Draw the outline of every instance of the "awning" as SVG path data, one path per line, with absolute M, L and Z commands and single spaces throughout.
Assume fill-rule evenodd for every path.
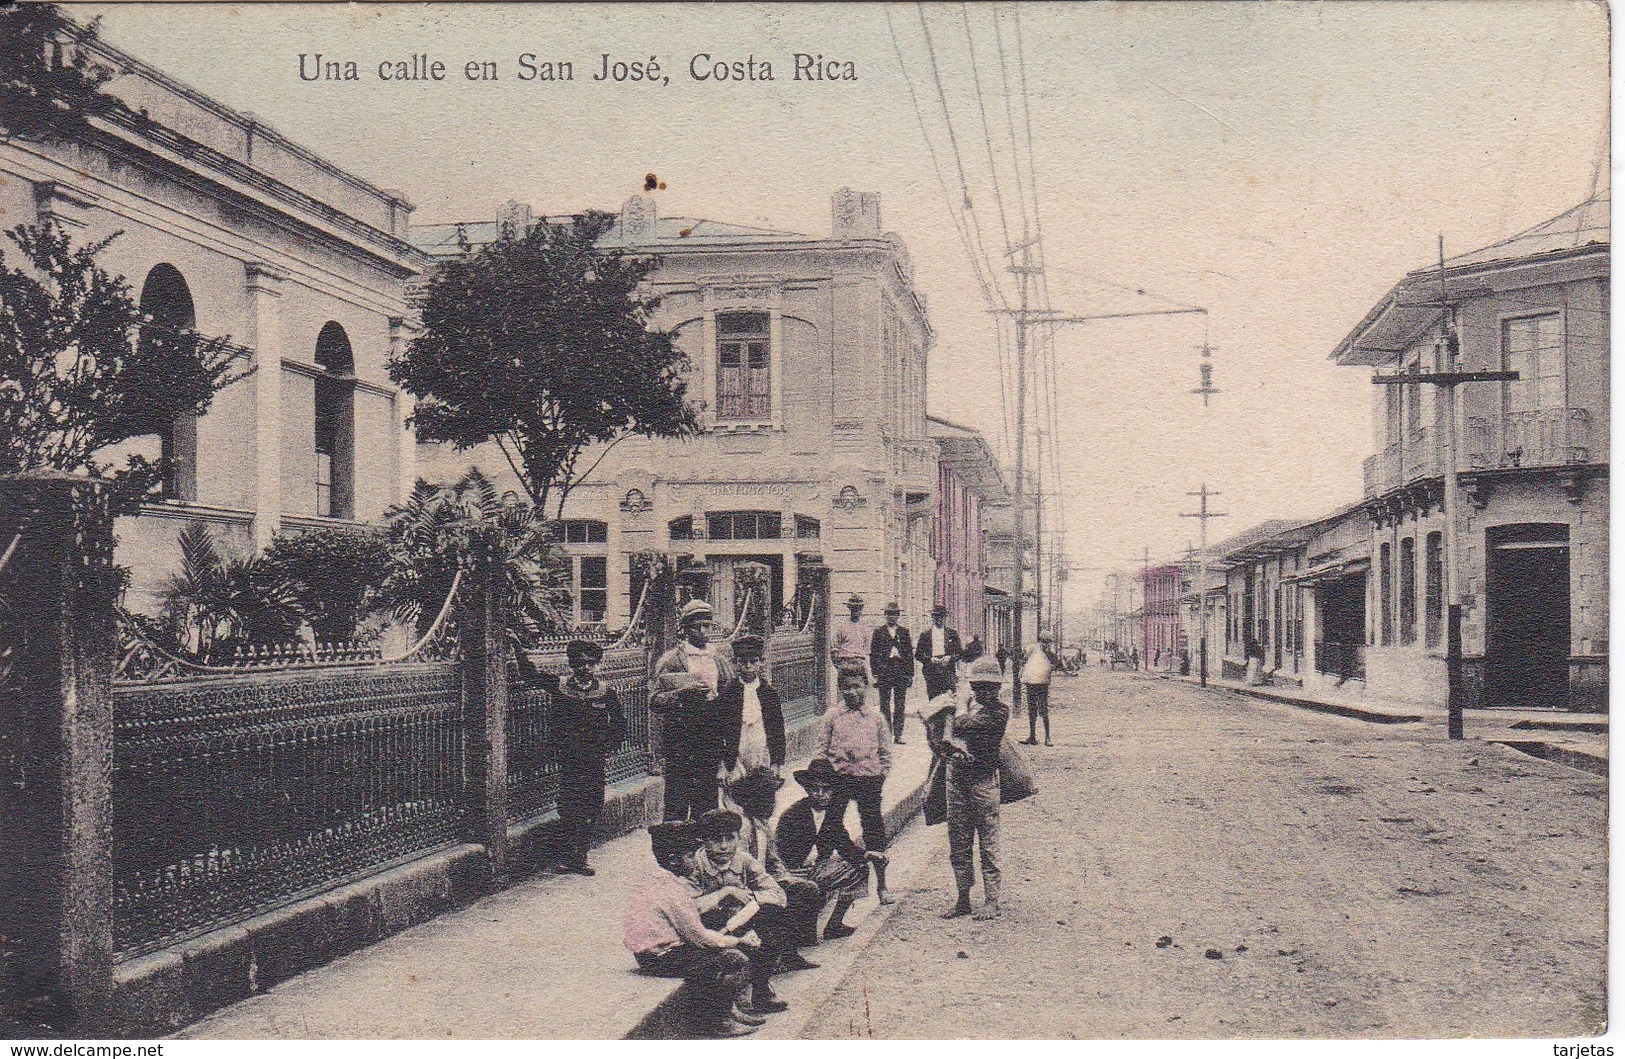
M 1311 584 L 1324 583 L 1357 576 L 1364 576 L 1370 569 L 1370 558 L 1359 558 L 1335 560 L 1323 563 L 1305 570 L 1283 576 L 1283 583 Z

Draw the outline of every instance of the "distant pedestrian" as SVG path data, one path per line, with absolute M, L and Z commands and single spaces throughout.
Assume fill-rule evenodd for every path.
M 626 732 L 626 720 L 616 691 L 598 678 L 597 671 L 605 649 L 597 643 L 575 639 L 567 645 L 566 656 L 572 674 L 563 680 L 552 674 L 538 677 L 549 692 L 549 732 L 558 769 L 557 809 L 559 818 L 558 868 L 588 877 L 596 873 L 587 863 L 597 822 L 605 801 L 605 760 L 620 744 Z
M 750 982 L 748 954 L 761 944 L 755 934 L 733 937 L 705 926 L 688 880 L 694 871 L 700 841 L 697 825 L 686 821 L 657 823 L 649 826 L 652 850 L 659 869 L 650 875 L 630 904 L 623 920 L 623 940 L 642 973 L 654 976 L 686 979 L 695 989 L 701 1001 L 708 1035 L 733 1038 L 754 1032 L 763 1020 L 740 1010 L 739 1004 Z
M 681 609 L 679 619 L 683 640 L 658 659 L 650 690 L 650 709 L 661 717 L 665 789 L 664 817 L 668 820 L 691 818 L 717 806 L 717 733 L 721 730 L 720 697 L 736 679 L 730 662 L 708 641 L 714 611 L 705 601 L 692 600 Z
M 1050 686 L 1055 666 L 1055 659 L 1045 637 L 1041 635 L 1028 651 L 1021 670 L 1021 679 L 1025 689 L 1030 735 L 1024 742 L 1028 745 L 1037 745 L 1037 720 L 1042 717 L 1045 731 L 1044 746 L 1052 746 L 1049 711 Z
M 1001 673 L 1006 671 L 1010 653 L 1005 645 L 1001 643 L 995 654 Z
M 868 707 L 866 682 L 862 671 L 846 671 L 839 675 L 839 692 L 843 703 L 826 714 L 814 754 L 830 763 L 838 777 L 831 812 L 842 818 L 848 802 L 857 802 L 864 847 L 867 851 L 885 851 L 888 843 L 882 808 L 882 788 L 893 763 L 889 722 Z M 894 900 L 887 890 L 884 862 L 875 862 L 876 896 L 881 904 L 891 904 Z
M 951 862 L 957 890 L 957 901 L 942 917 L 954 918 L 972 913 L 970 896 L 975 880 L 974 855 L 979 844 L 984 903 L 973 917 L 983 921 L 1000 915 L 999 816 L 999 763 L 1001 746 L 1009 718 L 1009 708 L 998 698 L 1003 679 L 993 660 L 982 660 L 968 667 L 966 675 L 973 697 L 953 716 L 947 777 L 947 818 Z
M 932 626 L 921 633 L 915 649 L 915 658 L 920 664 L 926 687 L 927 699 L 934 698 L 953 687 L 956 682 L 956 664 L 964 649 L 958 631 L 945 626 L 948 613 L 946 606 L 937 605 L 932 612 Z
M 869 649 L 869 666 L 877 685 L 881 715 L 890 721 L 893 739 L 896 744 L 903 744 L 906 696 L 912 683 L 914 671 L 914 646 L 909 629 L 897 623 L 901 611 L 897 603 L 887 603 L 884 612 L 885 622 L 872 632 Z

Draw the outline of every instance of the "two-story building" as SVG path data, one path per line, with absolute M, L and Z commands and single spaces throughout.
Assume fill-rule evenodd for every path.
M 864 597 L 873 618 L 893 599 L 917 625 L 929 615 L 937 567 L 930 544 L 938 477 L 938 444 L 926 434 L 926 366 L 933 336 L 903 241 L 881 228 L 879 196 L 842 190 L 833 197 L 831 233 L 814 236 L 685 217 L 660 217 L 653 197 L 634 196 L 601 246 L 658 256 L 659 267 L 645 282 L 662 299 L 653 325 L 671 332 L 693 367 L 690 392 L 701 407 L 703 431 L 683 441 L 629 437 L 580 461 L 594 471 L 572 491 L 562 513 L 578 621 L 624 625 L 635 606 L 632 566 L 639 553 L 674 554 L 695 572 L 721 623 L 733 621 L 746 598 L 739 586 L 765 579 L 774 614 L 795 601 L 803 568 L 827 569 L 831 598 Z M 418 456 L 424 476 L 447 481 L 475 463 L 509 489 L 521 488 L 505 461 L 491 451 L 424 444 Z M 414 226 L 412 241 L 433 257 L 447 258 L 496 239 L 496 219 L 477 223 Z M 529 225 L 530 208 L 509 203 L 504 220 Z
M 133 571 L 128 605 L 151 610 L 180 559 L 176 536 L 187 522 L 205 522 L 226 549 L 249 554 L 280 531 L 376 519 L 407 495 L 414 477 L 414 446 L 406 421 L 411 405 L 387 377 L 386 360 L 403 335 L 407 282 L 426 262 L 405 240 L 412 206 L 398 193 L 381 189 L 289 140 L 250 114 L 231 110 L 123 51 L 96 42 L 94 59 L 119 73 L 106 88 L 122 105 L 91 120 L 91 131 L 77 142 L 46 144 L 0 137 L 0 213 L 12 224 L 56 222 L 80 245 L 121 233 L 97 258 L 102 267 L 127 279 L 152 327 L 187 327 L 232 341 L 251 374 L 218 393 L 205 416 L 180 418 L 162 435 L 135 441 L 107 457 L 120 465 L 129 451 L 169 459 L 163 499 L 118 522 L 118 562 Z
M 988 582 L 987 505 L 1006 503 L 1010 494 L 994 456 L 984 437 L 973 429 L 933 416 L 927 418 L 927 432 L 939 446 L 938 494 L 934 546 L 936 562 L 935 603 L 948 609 L 948 626 L 959 630 L 963 638 L 981 637 L 995 649 L 1007 640 L 989 633 L 1009 627 L 1009 601 L 1007 593 Z
M 1430 704 L 1443 702 L 1446 609 L 1442 493 L 1445 430 L 1453 429 L 1462 500 L 1454 527 L 1469 705 L 1606 709 L 1608 621 L 1609 283 L 1609 201 L 1606 194 L 1509 239 L 1413 272 L 1401 279 L 1331 353 L 1336 363 L 1387 372 L 1517 371 L 1517 381 L 1468 383 L 1457 387 L 1455 424 L 1448 423 L 1433 386 L 1386 386 L 1375 389 L 1376 454 L 1366 461 L 1364 508 L 1371 521 L 1365 676 L 1371 693 Z M 1459 356 L 1449 363 L 1447 326 L 1459 341 Z

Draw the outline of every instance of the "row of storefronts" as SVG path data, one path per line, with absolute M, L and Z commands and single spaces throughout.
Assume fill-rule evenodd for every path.
M 1446 622 L 1452 594 L 1460 607 L 1465 703 L 1468 707 L 1607 710 L 1608 629 L 1609 203 L 1605 195 L 1510 239 L 1446 261 L 1443 275 L 1450 319 L 1440 310 L 1438 266 L 1405 276 L 1331 353 L 1337 364 L 1383 373 L 1515 371 L 1519 378 L 1458 385 L 1453 424 L 1428 384 L 1375 387 L 1376 453 L 1365 461 L 1363 497 L 1323 518 L 1303 523 L 1270 523 L 1213 548 L 1207 583 L 1199 586 L 1198 563 L 1184 564 L 1186 634 L 1194 644 L 1202 605 L 1208 613 L 1211 670 L 1240 677 L 1251 654 L 1270 681 L 1390 702 L 1442 707 L 1446 701 Z M 1451 528 L 1443 512 L 1447 431 L 1453 430 L 1461 501 Z M 1453 531 L 1457 588 L 1449 593 L 1447 535 Z M 1460 346 L 1452 359 L 1446 328 Z

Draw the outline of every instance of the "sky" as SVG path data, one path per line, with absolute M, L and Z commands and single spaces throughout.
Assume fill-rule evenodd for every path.
M 1583 202 L 1607 173 L 1608 21 L 1603 5 L 1549 0 L 1403 2 L 856 6 L 134 5 L 75 7 L 78 16 L 101 15 L 103 38 L 380 186 L 403 190 L 421 223 L 492 218 L 504 200 L 528 201 L 540 213 L 616 208 L 657 172 L 659 212 L 827 234 L 831 193 L 842 186 L 881 194 L 882 225 L 906 240 L 937 336 L 930 358 L 929 411 L 982 430 L 1008 459 L 1014 395 L 996 326 L 960 230 L 1009 303 L 1017 299 L 1008 249 L 1039 234 L 1049 306 L 1079 316 L 1200 306 L 1208 312 L 1061 325 L 1036 356 L 1030 422 L 1047 428 L 1044 488 L 1064 510 L 1065 552 L 1075 571 L 1068 606 L 1088 600 L 1107 571 L 1178 556 L 1197 538 L 1190 489 L 1218 490 L 1215 540 L 1270 518 L 1312 518 L 1360 498 L 1362 459 L 1372 452 L 1369 369 L 1335 367 L 1327 354 L 1404 273 L 1435 260 L 1441 234 L 1448 253 L 1477 249 Z M 716 61 L 770 61 L 775 81 L 693 81 L 689 61 L 706 52 Z M 375 68 L 420 53 L 446 62 L 446 82 L 383 83 Z M 604 53 L 619 61 L 658 62 L 670 83 L 592 81 Z M 794 52 L 851 62 L 856 81 L 792 81 Z M 302 82 L 299 54 L 358 63 L 357 83 Z M 523 54 L 575 62 L 574 83 L 517 81 Z M 1203 340 L 1210 342 L 1217 395 L 1206 409 L 1194 394 Z M 476 84 L 461 77 L 466 61 L 495 60 L 500 80 Z

